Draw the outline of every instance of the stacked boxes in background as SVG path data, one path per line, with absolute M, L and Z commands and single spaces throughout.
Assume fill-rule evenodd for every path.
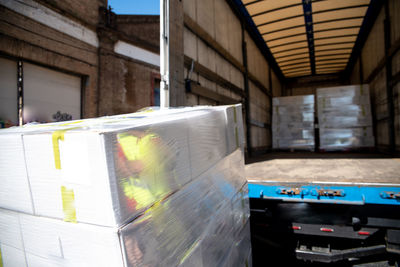
M 320 149 L 328 151 L 339 150 L 344 150 L 362 148 L 369 148 L 374 146 L 374 139 L 372 127 L 371 104 L 370 106 L 369 85 L 355 85 L 353 86 L 346 86 L 317 89 L 318 110 L 320 141 Z
M 307 95 L 303 96 L 277 97 L 273 98 L 273 114 L 272 125 L 273 147 L 274 149 L 295 150 L 309 150 L 313 151 L 315 149 L 314 130 L 314 95 Z
M 248 197 L 246 180 L 244 176 L 244 144 L 241 105 L 233 106 L 188 108 L 123 115 L 63 123 L 56 123 L 15 128 L 0 131 L 0 145 L 3 149 L 0 158 L 0 258 L 4 267 L 15 266 L 230 266 L 251 266 L 251 256 Z

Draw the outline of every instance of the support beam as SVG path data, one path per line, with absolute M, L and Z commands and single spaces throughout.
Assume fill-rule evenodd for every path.
M 184 62 L 185 66 L 187 69 L 191 69 L 193 63 L 193 71 L 198 73 L 203 77 L 207 79 L 216 83 L 222 87 L 228 89 L 238 95 L 244 98 L 245 94 L 245 93 L 243 89 L 238 87 L 205 66 L 185 55 L 184 58 Z
M 269 118 L 270 125 L 269 129 L 270 135 L 270 149 L 272 149 L 273 143 L 272 134 L 273 136 L 272 129 L 272 125 L 273 107 L 273 89 L 272 76 L 272 72 L 271 67 L 268 67 L 269 77 L 269 86 L 271 93 L 271 95 L 269 99 L 269 108 L 268 113 L 270 117 Z
M 256 120 L 252 119 L 250 119 L 250 123 L 252 126 L 264 129 L 270 129 L 270 125 L 267 123 L 260 122 Z
M 224 48 L 217 42 L 199 25 L 192 19 L 186 15 L 184 17 L 185 26 L 191 31 L 198 37 L 219 54 L 227 61 L 235 67 L 241 72 L 243 73 L 246 71 L 244 66 L 235 58 Z M 256 76 L 252 74 L 247 70 L 249 80 L 250 80 L 266 94 L 269 95 L 269 91 L 259 80 Z
M 385 58 L 382 58 L 374 69 L 366 79 L 365 81 L 366 83 L 370 83 L 383 69 L 386 65 L 387 64 L 388 58 L 393 57 L 395 53 L 397 53 L 400 49 L 400 39 L 398 39 L 390 48 L 388 54 L 383 57 Z
M 19 126 L 22 126 L 24 123 L 23 119 L 24 101 L 24 93 L 23 86 L 24 82 L 23 77 L 23 62 L 22 60 L 18 60 L 17 65 L 17 79 L 18 99 L 18 116 Z
M 246 133 L 247 153 L 250 158 L 252 155 L 252 151 L 251 126 L 250 101 L 251 103 L 250 98 L 249 77 L 248 72 L 247 51 L 247 45 L 245 39 L 245 27 L 243 22 L 241 22 L 242 28 L 242 53 L 245 72 L 243 74 L 244 78 L 245 100 L 245 113 L 246 127 L 247 135 Z
M 359 76 L 360 84 L 364 84 L 364 77 L 363 62 L 362 57 L 360 57 L 359 60 Z
M 183 106 L 186 104 L 186 98 L 184 80 L 184 60 L 182 50 L 183 52 L 183 29 L 184 21 L 183 14 L 184 14 L 182 1 L 178 0 L 160 0 L 160 44 L 161 62 L 160 66 L 161 78 L 161 86 L 160 90 L 161 100 L 161 107 L 165 107 L 172 106 L 172 107 Z
M 216 102 L 219 104 L 225 105 L 236 104 L 241 101 L 238 101 L 234 99 L 220 94 L 207 88 L 195 83 L 195 82 L 191 81 L 187 81 L 186 84 L 186 92 L 195 94 L 196 95 L 203 97 Z
M 388 110 L 389 119 L 388 123 L 389 129 L 389 140 L 390 152 L 394 152 L 396 143 L 395 136 L 395 123 L 394 118 L 395 120 L 393 93 L 393 88 L 391 84 L 392 76 L 392 57 L 393 56 L 389 55 L 391 44 L 391 25 L 389 7 L 388 0 L 385 0 L 384 7 L 385 12 L 384 29 L 385 57 L 387 58 L 386 63 L 386 82 Z
M 235 58 L 224 48 L 216 41 L 214 40 L 212 36 L 207 33 L 201 26 L 187 15 L 184 15 L 184 23 L 186 27 L 209 46 L 212 48 L 226 60 L 242 72 L 246 71 L 245 70 L 243 65 Z
M 271 95 L 271 94 L 270 90 L 263 85 L 252 73 L 248 72 L 249 80 L 257 86 L 261 91 L 262 92 L 268 96 L 269 98 Z
M 312 75 L 316 75 L 315 62 L 315 54 L 314 37 L 313 28 L 312 7 L 312 2 L 309 0 L 302 0 L 303 6 L 304 16 L 306 29 L 307 39 L 308 44 L 310 61 L 311 71 Z
M 165 108 L 169 107 L 170 92 L 169 91 L 170 82 L 169 71 L 169 0 L 161 0 L 160 3 L 160 72 L 161 76 L 160 87 L 160 107 Z

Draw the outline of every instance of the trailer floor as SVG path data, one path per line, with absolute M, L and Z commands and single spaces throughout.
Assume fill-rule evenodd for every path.
M 329 153 L 307 152 L 273 152 L 256 158 L 250 159 L 246 164 L 246 176 L 249 183 L 261 183 L 265 181 L 308 183 L 314 182 L 357 183 L 388 184 L 400 184 L 400 158 L 392 158 L 384 154 L 370 153 Z

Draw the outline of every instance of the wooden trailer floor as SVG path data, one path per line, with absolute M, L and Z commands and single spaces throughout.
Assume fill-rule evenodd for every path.
M 274 182 L 314 183 L 319 182 L 350 183 L 394 184 L 400 185 L 400 158 L 391 158 L 383 154 L 367 153 L 334 153 L 300 152 L 275 152 L 251 160 L 246 165 L 246 176 L 249 183 L 262 183 L 263 181 Z

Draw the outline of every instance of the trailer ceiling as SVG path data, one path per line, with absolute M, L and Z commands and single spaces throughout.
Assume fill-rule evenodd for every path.
M 324 74 L 330 74 L 343 72 L 347 66 L 356 44 L 360 34 L 365 34 L 362 29 L 368 19 L 367 14 L 372 13 L 369 9 L 372 0 L 255 0 L 241 0 L 262 38 L 285 78 Z

